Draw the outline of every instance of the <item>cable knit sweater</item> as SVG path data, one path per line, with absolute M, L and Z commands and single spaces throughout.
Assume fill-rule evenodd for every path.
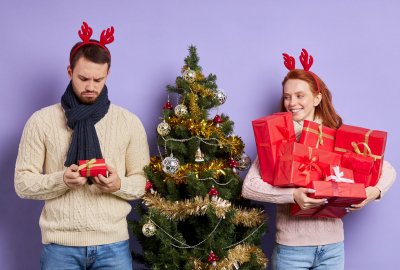
M 15 172 L 15 188 L 18 195 L 22 198 L 45 200 L 45 204 L 41 214 L 39 223 L 41 228 L 43 244 L 54 243 L 69 246 L 83 246 L 107 244 L 129 239 L 126 217 L 132 208 L 127 201 L 139 198 L 143 195 L 146 180 L 142 168 L 149 163 L 149 152 L 146 134 L 141 122 L 137 117 L 126 110 L 112 104 L 108 112 L 95 126 L 102 152 L 107 164 L 116 169 L 121 180 L 121 189 L 111 194 L 101 192 L 95 185 L 85 185 L 79 188 L 71 189 L 64 183 L 63 176 L 66 169 L 64 164 L 72 135 L 72 130 L 68 128 L 64 112 L 60 104 L 55 104 L 35 112 L 26 123 L 20 142 Z
M 280 244 L 291 246 L 306 246 L 323 245 L 340 242 L 344 240 L 343 224 L 341 219 L 337 218 L 304 218 L 291 216 L 289 209 L 290 203 L 295 203 L 293 196 L 294 188 L 285 188 L 275 187 L 263 181 L 260 175 L 258 157 L 252 165 L 244 181 L 242 195 L 247 198 L 258 201 L 273 203 L 277 204 L 276 231 L 276 242 Z M 381 198 L 393 183 L 396 177 L 396 173 L 393 167 L 385 160 L 383 164 L 382 174 L 376 186 L 381 190 Z M 299 138 L 302 128 L 302 123 L 294 122 L 297 140 Z

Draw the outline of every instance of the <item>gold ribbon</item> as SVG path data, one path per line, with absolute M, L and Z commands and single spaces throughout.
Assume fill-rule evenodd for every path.
M 351 145 L 353 148 L 353 152 L 354 152 L 360 155 L 373 157 L 375 159 L 373 160 L 382 159 L 382 156 L 378 155 L 372 154 L 372 151 L 368 144 L 370 134 L 374 131 L 372 130 L 368 130 L 368 131 L 365 135 L 365 137 L 364 142 L 360 142 L 358 143 L 353 141 L 352 143 L 351 141 Z M 343 148 L 335 147 L 335 151 L 342 152 L 349 152 L 350 150 Z M 365 151 L 361 152 L 358 146 L 358 145 L 362 145 L 364 146 L 364 150 Z
M 303 131 L 309 132 L 317 135 L 318 137 L 318 139 L 315 148 L 318 148 L 319 145 L 323 145 L 324 141 L 323 142 L 323 137 L 328 138 L 326 139 L 334 140 L 334 136 L 328 134 L 324 134 L 322 129 L 323 127 L 321 123 L 319 126 L 318 124 L 318 131 L 315 130 L 309 127 L 307 127 L 303 128 Z
M 87 160 L 85 164 L 83 164 L 78 167 L 78 171 L 82 171 L 81 170 L 86 168 L 86 177 L 90 177 L 90 169 L 94 167 L 106 166 L 105 165 L 107 164 L 103 163 L 100 163 L 96 164 L 96 158 L 92 158 L 94 159 Z

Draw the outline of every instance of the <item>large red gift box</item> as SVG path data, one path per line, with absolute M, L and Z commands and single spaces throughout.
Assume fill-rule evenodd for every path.
M 366 195 L 365 188 L 363 184 L 352 183 L 347 183 L 331 181 L 313 181 L 311 187 L 311 188 L 315 190 L 315 193 L 311 194 L 310 197 L 318 199 L 327 198 L 329 206 L 335 206 L 348 207 L 353 204 L 358 204 L 366 199 Z
M 374 160 L 374 165 L 372 169 L 372 174 L 368 185 L 374 186 L 378 181 L 381 174 L 382 167 L 386 143 L 387 136 L 387 132 L 383 131 L 374 130 L 370 130 L 365 128 L 347 125 L 342 125 L 337 131 L 335 141 L 335 147 L 334 151 L 342 153 L 345 152 L 354 152 L 360 155 L 372 157 Z
M 295 142 L 285 143 L 280 145 L 277 164 L 275 174 L 273 185 L 283 187 L 306 187 L 313 181 L 322 179 L 324 169 L 329 168 L 330 165 L 339 165 L 341 160 L 341 155 L 336 153 L 314 148 Z
M 284 112 L 280 113 L 275 113 L 252 121 L 252 124 L 257 148 L 257 152 L 259 161 L 261 178 L 266 182 L 272 184 L 273 182 L 275 166 L 277 155 L 277 149 L 282 142 L 291 142 L 296 140 L 292 117 L 292 113 L 288 112 Z
M 359 183 L 364 184 L 366 188 L 371 185 L 372 171 L 374 164 L 374 159 L 369 156 L 365 156 L 350 152 L 343 153 L 342 159 L 341 166 L 352 170 L 354 175 L 354 179 L 355 183 Z
M 332 152 L 334 150 L 335 138 L 336 130 L 322 125 L 312 121 L 304 120 L 303 128 L 299 142 L 308 146 L 309 146 Z
M 107 177 L 107 170 L 106 166 L 105 159 L 97 159 L 93 158 L 95 159 L 85 160 L 79 160 L 78 163 L 78 170 L 81 176 L 86 177 L 92 177 L 97 176 L 100 174 L 104 176 L 105 177 Z
M 316 218 L 341 218 L 345 215 L 347 214 L 346 209 L 345 207 L 329 206 L 322 206 L 314 208 L 304 210 L 300 208 L 300 206 L 296 204 L 291 204 L 290 207 L 290 214 L 293 216 L 301 217 Z

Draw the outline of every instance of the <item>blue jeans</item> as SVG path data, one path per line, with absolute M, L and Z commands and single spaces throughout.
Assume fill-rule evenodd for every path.
M 272 270 L 304 270 L 308 269 L 319 270 L 344 270 L 344 243 L 342 242 L 337 243 L 319 246 L 289 246 L 278 244 L 275 247 L 272 256 Z
M 43 246 L 41 258 L 41 270 L 95 270 L 99 269 L 104 270 L 132 270 L 132 259 L 128 240 L 125 241 L 103 245 L 82 247 L 66 246 L 55 244 L 47 244 Z

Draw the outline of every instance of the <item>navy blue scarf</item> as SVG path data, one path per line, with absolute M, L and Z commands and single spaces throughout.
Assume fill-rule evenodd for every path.
M 81 103 L 75 94 L 72 87 L 72 83 L 71 81 L 61 99 L 61 104 L 65 112 L 68 126 L 73 130 L 72 139 L 68 152 L 66 161 L 64 165 L 68 167 L 72 164 L 77 164 L 79 160 L 85 160 L 95 158 L 102 158 L 102 155 L 98 138 L 94 125 L 105 116 L 108 111 L 110 104 L 108 97 L 108 91 L 105 85 L 103 89 L 94 104 L 87 105 Z

